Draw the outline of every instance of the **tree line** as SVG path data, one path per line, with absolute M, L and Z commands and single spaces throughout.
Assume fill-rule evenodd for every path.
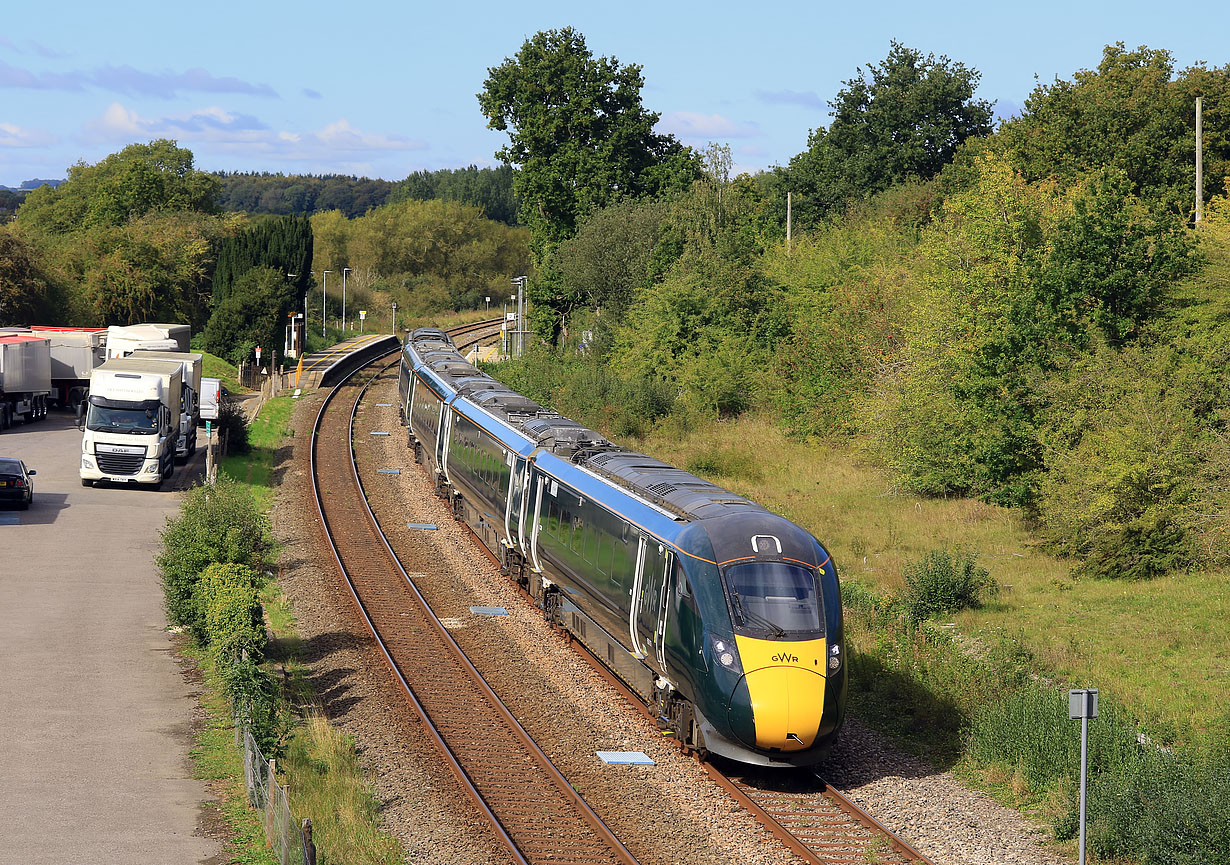
M 218 208 L 223 211 L 259 214 L 312 216 L 317 213 L 337 211 L 349 218 L 358 218 L 374 208 L 404 200 L 443 200 L 460 202 L 481 208 L 489 219 L 516 225 L 516 203 L 512 191 L 512 170 L 507 166 L 483 168 L 472 165 L 464 168 L 413 172 L 400 182 L 340 175 L 287 175 L 263 172 L 221 172 L 214 175 L 220 181 L 216 199 Z M 0 207 L 4 207 L 4 198 L 0 194 Z
M 229 212 L 220 205 L 222 180 L 195 168 L 193 153 L 169 140 L 131 145 L 93 165 L 75 164 L 64 183 L 29 191 L 11 223 L 0 227 L 0 324 L 126 325 L 148 320 L 190 323 L 198 347 L 235 361 L 248 356 L 254 346 L 281 346 L 288 318 L 302 309 L 310 293 L 323 293 L 327 270 L 352 277 L 356 303 L 370 303 L 375 292 L 396 300 L 407 310 L 425 312 L 480 306 L 487 295 L 504 290 L 509 274 L 527 270 L 525 231 L 488 218 L 484 207 L 461 200 L 496 190 L 509 173 L 479 169 L 415 174 L 412 187 L 391 203 L 368 207 L 353 219 L 337 208 L 311 216 Z M 320 304 L 327 320 L 340 319 L 339 298 L 325 291 Z

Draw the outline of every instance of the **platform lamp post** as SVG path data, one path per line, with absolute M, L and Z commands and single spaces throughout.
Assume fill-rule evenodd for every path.
M 1081 753 L 1079 815 L 1079 865 L 1085 865 L 1086 835 L 1087 752 L 1088 748 L 1088 724 L 1090 718 L 1096 718 L 1098 713 L 1098 689 L 1069 689 L 1069 720 L 1081 720 Z
M 346 298 L 347 276 L 350 269 L 349 267 L 343 267 L 343 298 L 342 323 L 343 337 L 347 329 L 346 310 Z
M 394 301 L 391 308 L 392 310 L 391 316 L 392 328 L 392 332 L 395 337 L 397 332 L 396 325 L 396 314 L 398 307 L 397 303 Z
M 327 274 L 333 271 L 324 269 L 323 274 L 324 274 L 322 286 L 322 337 L 326 336 L 326 313 L 327 291 Z

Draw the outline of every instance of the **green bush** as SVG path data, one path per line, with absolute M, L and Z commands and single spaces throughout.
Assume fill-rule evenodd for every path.
M 203 571 L 216 562 L 241 564 L 259 569 L 268 546 L 266 523 L 246 487 L 221 475 L 216 484 L 195 486 L 187 492 L 179 515 L 169 518 L 162 534 L 163 548 L 155 560 L 161 574 L 167 613 L 172 623 L 195 628 L 199 612 L 195 596 L 195 587 Z
M 998 594 L 998 586 L 985 568 L 976 565 L 976 556 L 959 551 L 931 550 L 920 561 L 907 563 L 903 569 L 905 585 L 904 601 L 908 614 L 917 621 L 935 614 L 951 612 L 980 606 L 982 592 L 992 595 Z
M 195 588 L 195 599 L 198 612 L 196 630 L 200 642 L 219 653 L 237 654 L 243 651 L 258 652 L 264 648 L 265 640 L 262 611 L 258 596 L 259 574 L 247 565 L 231 563 L 214 563 L 203 571 Z
M 261 664 L 259 653 L 248 652 L 238 654 L 226 660 L 218 658 L 218 670 L 227 694 L 231 701 L 238 719 L 246 722 L 262 752 L 268 758 L 280 758 L 284 752 L 286 735 L 290 728 L 291 718 L 285 707 L 279 682 Z

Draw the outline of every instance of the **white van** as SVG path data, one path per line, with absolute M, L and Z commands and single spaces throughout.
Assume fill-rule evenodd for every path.
M 202 377 L 201 381 L 200 402 L 200 417 L 202 421 L 206 420 L 217 421 L 219 414 L 219 408 L 221 397 L 221 380 L 217 378 Z

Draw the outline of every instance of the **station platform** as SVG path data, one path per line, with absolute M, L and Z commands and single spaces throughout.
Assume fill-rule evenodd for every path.
M 293 367 L 286 367 L 286 386 L 299 388 L 332 386 L 347 373 L 376 357 L 398 349 L 400 345 L 399 339 L 393 334 L 367 334 L 350 338 L 327 349 L 307 354 Z

